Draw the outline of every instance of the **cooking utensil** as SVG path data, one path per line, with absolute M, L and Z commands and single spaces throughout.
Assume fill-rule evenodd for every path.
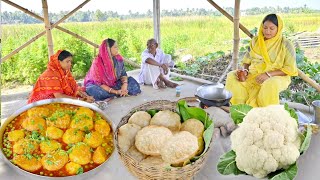
M 314 121 L 316 124 L 320 124 L 320 100 L 316 100 L 312 102 L 312 104 L 314 108 Z
M 196 98 L 197 96 L 201 102 L 206 105 L 211 106 L 225 106 L 229 103 L 232 96 L 231 92 L 224 89 L 223 85 L 219 83 L 215 83 L 213 84 L 205 84 L 197 88 L 197 90 L 195 94 Z
M 21 108 L 16 111 L 9 117 L 8 117 L 2 125 L 0 129 L 0 155 L 4 161 L 6 163 L 18 173 L 27 177 L 30 179 L 48 179 L 71 180 L 88 179 L 92 178 L 92 176 L 100 171 L 107 166 L 108 162 L 113 161 L 115 148 L 114 150 L 108 159 L 102 164 L 91 170 L 78 175 L 72 176 L 60 177 L 56 177 L 42 176 L 35 174 L 29 172 L 24 170 L 13 164 L 7 159 L 2 150 L 3 141 L 3 137 L 6 126 L 13 120 L 23 112 L 24 112 L 33 107 L 54 103 L 59 103 L 76 105 L 89 108 L 100 114 L 101 114 L 102 118 L 106 120 L 109 123 L 113 133 L 115 132 L 115 127 L 113 123 L 107 115 L 100 109 L 94 105 L 83 101 L 74 100 L 69 98 L 59 98 L 55 99 L 48 99 L 35 102 L 31 104 L 29 104 Z M 110 164 L 109 167 L 113 167 Z

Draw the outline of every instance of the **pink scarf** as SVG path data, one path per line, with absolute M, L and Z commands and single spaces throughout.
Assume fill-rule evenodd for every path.
M 110 57 L 109 53 L 108 52 L 107 40 L 104 40 L 100 46 L 99 49 L 99 53 L 93 62 L 89 71 L 86 76 L 84 82 L 85 87 L 89 84 L 102 85 L 106 85 L 110 87 L 111 87 L 115 86 L 117 78 L 115 72 L 113 61 Z M 118 60 L 116 61 L 122 62 L 123 60 L 122 56 L 121 55 L 117 55 L 114 57 Z

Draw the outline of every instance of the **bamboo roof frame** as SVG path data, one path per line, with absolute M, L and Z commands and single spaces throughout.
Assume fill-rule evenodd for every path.
M 33 42 L 45 34 L 47 34 L 48 49 L 49 53 L 49 58 L 53 53 L 53 46 L 51 30 L 54 28 L 56 28 L 81 40 L 89 44 L 95 48 L 97 48 L 100 46 L 83 37 L 64 28 L 59 26 L 59 24 L 69 17 L 86 4 L 92 0 L 86 0 L 58 21 L 55 23 L 49 22 L 47 0 L 42 0 L 43 11 L 44 13 L 44 17 L 40 17 L 40 16 L 14 3 L 9 0 L 1 0 L 4 2 L 23 11 L 24 12 L 29 15 L 44 22 L 45 24 L 45 31 L 41 32 L 19 47 L 1 59 L 1 63 L 8 59 Z M 226 70 L 226 72 L 222 74 L 225 76 L 227 71 L 232 66 L 233 69 L 237 69 L 237 66 L 239 58 L 239 40 L 240 42 L 239 29 L 240 29 L 247 35 L 251 38 L 253 38 L 253 36 L 247 28 L 246 28 L 239 22 L 240 18 L 240 0 L 235 0 L 235 8 L 234 6 L 235 14 L 234 18 L 229 14 L 222 8 L 212 0 L 206 0 L 225 16 L 234 23 L 234 35 L 233 52 L 232 61 Z M 160 45 L 160 0 L 153 0 L 153 11 L 154 37 Z M 316 82 L 310 78 L 303 72 L 299 68 L 298 72 L 300 77 L 306 82 L 320 92 L 320 85 Z M 139 68 L 140 66 L 133 62 L 129 60 L 125 59 L 127 63 L 135 67 Z M 222 79 L 222 77 L 219 78 Z

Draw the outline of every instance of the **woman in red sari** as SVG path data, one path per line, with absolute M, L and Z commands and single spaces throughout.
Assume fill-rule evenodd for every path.
M 63 50 L 59 50 L 57 53 L 51 56 L 46 70 L 41 74 L 36 83 L 33 90 L 30 95 L 28 102 L 28 104 L 37 101 L 45 99 L 58 98 L 68 98 L 81 100 L 89 102 L 93 102 L 94 101 L 93 97 L 87 95 L 82 88 L 78 86 L 76 82 L 71 73 L 72 54 L 70 52 Z

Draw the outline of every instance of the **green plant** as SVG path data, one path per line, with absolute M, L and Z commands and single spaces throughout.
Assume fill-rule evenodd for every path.
M 308 83 L 304 82 L 301 78 L 297 76 L 292 78 L 292 81 L 288 89 L 280 93 L 280 97 L 287 100 L 308 105 L 310 105 L 312 101 L 317 100 L 315 99 L 320 99 L 320 93 L 317 92 L 315 88 L 311 87 Z M 309 62 L 307 58 L 304 55 L 304 51 L 300 49 L 296 49 L 296 60 L 298 68 L 302 71 L 308 76 L 312 79 L 318 83 L 320 83 L 320 64 L 317 62 L 313 63 Z

